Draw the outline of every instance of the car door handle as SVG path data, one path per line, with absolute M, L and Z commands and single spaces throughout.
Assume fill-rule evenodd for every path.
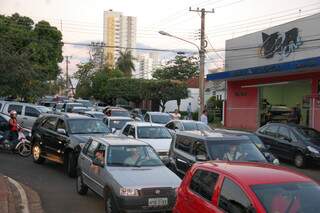
M 177 161 L 181 162 L 182 163 L 189 164 L 187 162 L 178 158 L 177 157 Z

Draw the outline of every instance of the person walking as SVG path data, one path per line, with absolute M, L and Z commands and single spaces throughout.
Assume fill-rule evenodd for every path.
M 208 124 L 208 113 L 206 109 L 205 110 L 204 109 L 200 118 L 200 121 L 206 124 Z
M 19 133 L 18 132 L 20 128 L 17 122 L 17 112 L 15 110 L 11 110 L 13 111 L 10 111 L 9 128 L 9 132 L 8 139 L 12 145 L 12 148 L 13 150 L 18 142 Z
M 172 115 L 173 119 L 175 120 L 179 120 L 181 118 L 181 114 L 179 112 L 177 108 Z

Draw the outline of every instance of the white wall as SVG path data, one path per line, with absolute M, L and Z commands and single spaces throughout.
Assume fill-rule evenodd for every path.
M 258 32 L 250 34 L 237 38 L 226 41 L 226 58 L 225 69 L 228 71 L 267 65 L 287 62 L 309 58 L 320 56 L 319 48 L 309 48 L 320 45 L 320 41 L 305 42 L 297 49 L 287 57 L 280 58 L 282 57 L 278 54 L 275 54 L 273 58 L 264 58 L 259 55 L 260 49 L 261 48 L 242 49 L 248 47 L 260 47 L 263 43 L 262 36 L 262 32 L 263 32 L 269 35 L 278 32 L 282 34 L 294 28 L 298 28 L 302 41 L 306 41 L 312 39 L 319 39 L 320 31 L 320 14 L 316 14 L 308 17 L 303 18 L 281 25 L 277 26 Z
M 188 87 L 189 97 L 189 98 L 181 100 L 180 111 L 187 111 L 188 104 L 191 102 L 192 113 L 198 111 L 199 107 L 198 103 L 199 93 L 199 89 L 189 88 Z M 171 100 L 173 101 L 168 101 L 165 106 L 165 111 L 168 112 L 172 112 L 179 107 L 177 107 L 177 101 L 175 100 Z

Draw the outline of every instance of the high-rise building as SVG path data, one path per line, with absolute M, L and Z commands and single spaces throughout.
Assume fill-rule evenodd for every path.
M 120 54 L 120 51 L 125 51 L 126 49 L 131 51 L 134 56 L 135 52 L 132 48 L 136 48 L 136 34 L 137 22 L 136 17 L 127 16 L 123 16 L 121 12 L 117 12 L 110 10 L 108 11 L 104 11 L 104 21 L 103 40 L 106 46 L 105 51 L 105 58 L 106 62 L 110 67 L 114 67 L 117 60 Z
M 158 53 L 151 52 L 149 53 L 143 53 L 137 54 L 135 65 L 135 72 L 133 73 L 133 77 L 135 78 L 152 79 L 152 75 L 153 73 L 157 68 L 161 66 L 160 61 L 160 57 Z

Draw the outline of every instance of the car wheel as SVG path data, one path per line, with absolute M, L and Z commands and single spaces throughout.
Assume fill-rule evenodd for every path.
M 300 153 L 299 153 L 295 155 L 294 160 L 294 165 L 298 168 L 304 168 L 305 166 L 305 160 L 304 156 Z
M 105 212 L 108 213 L 118 213 L 119 211 L 117 207 L 111 192 L 107 192 L 105 196 Z
M 32 152 L 33 160 L 35 163 L 42 164 L 45 160 L 45 158 L 41 157 L 42 149 L 41 151 L 41 146 L 37 143 L 35 143 L 32 147 Z
M 76 169 L 76 158 L 74 154 L 72 153 L 74 152 L 69 152 L 68 155 L 66 163 L 67 163 L 66 167 L 66 171 L 69 177 L 73 177 L 72 178 L 76 177 L 77 172 Z
M 76 189 L 78 193 L 78 194 L 82 195 L 86 195 L 88 191 L 88 187 L 83 183 L 83 178 L 81 173 L 80 173 L 77 178 L 76 185 Z

